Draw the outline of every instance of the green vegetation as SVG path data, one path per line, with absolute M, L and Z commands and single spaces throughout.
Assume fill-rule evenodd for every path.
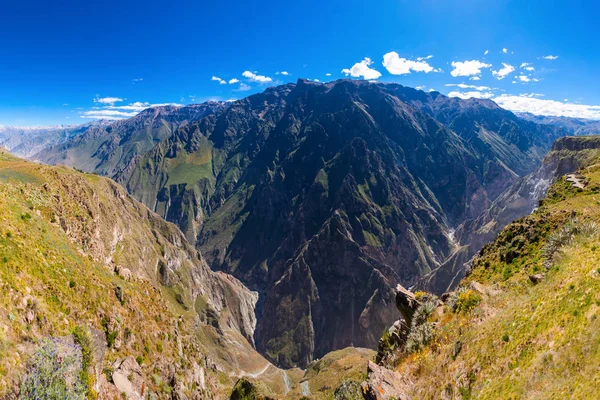
M 81 347 L 69 343 L 65 340 L 57 339 L 42 339 L 30 359 L 26 377 L 21 387 L 21 399 L 50 399 L 81 400 L 86 399 L 86 388 L 81 376 L 83 368 Z

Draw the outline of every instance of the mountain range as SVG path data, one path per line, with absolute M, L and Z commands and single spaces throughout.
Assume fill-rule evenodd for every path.
M 399 85 L 346 80 L 323 84 L 302 80 L 230 103 L 208 103 L 185 107 L 151 108 L 130 119 L 94 128 L 39 152 L 30 158 L 50 164 L 66 164 L 84 171 L 107 175 L 123 185 L 131 195 L 170 222 L 177 224 L 187 237 L 201 251 L 211 268 L 232 274 L 258 293 L 256 348 L 270 360 L 283 367 L 303 366 L 331 351 L 350 345 L 374 348 L 382 331 L 397 317 L 392 295 L 396 284 L 425 286 L 441 293 L 457 282 L 464 270 L 463 265 L 476 248 L 457 258 L 466 243 L 455 236 L 467 222 L 479 218 L 506 189 L 535 169 L 555 139 L 567 133 L 562 128 L 526 121 L 488 100 L 449 98 L 437 92 L 428 93 Z M 443 279 L 430 278 L 444 269 Z M 437 282 L 434 286 L 424 283 L 423 277 Z M 453 259 L 451 270 L 441 268 Z

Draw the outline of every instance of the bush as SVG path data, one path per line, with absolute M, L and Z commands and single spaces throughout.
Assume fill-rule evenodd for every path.
M 26 376 L 21 388 L 21 399 L 49 399 L 84 400 L 86 396 L 86 387 L 81 379 L 82 363 L 82 354 L 80 345 L 68 343 L 66 339 L 42 339 L 30 360 Z
M 542 250 L 542 255 L 544 258 L 544 265 L 548 270 L 552 265 L 555 255 L 560 252 L 561 248 L 570 244 L 576 236 L 591 236 L 597 233 L 598 229 L 597 223 L 590 221 L 578 222 L 580 221 L 576 217 L 548 237 L 545 245 Z
M 432 323 L 428 322 L 428 319 L 431 315 L 437 306 L 435 299 L 431 299 L 424 302 L 418 307 L 413 316 L 409 333 L 405 345 L 405 351 L 410 354 L 417 351 L 431 342 L 434 336 L 434 327 Z
M 89 332 L 85 327 L 77 326 L 72 332 L 75 343 L 80 346 L 82 355 L 82 366 L 80 375 L 81 381 L 86 385 L 86 394 L 88 399 L 93 399 L 97 398 L 97 393 L 93 390 L 93 386 L 95 383 L 95 375 L 90 373 L 90 369 L 93 365 L 93 342 Z
M 482 301 L 482 297 L 477 293 L 471 289 L 467 289 L 460 292 L 454 305 L 454 311 L 458 313 L 463 312 L 469 312 L 474 308 Z

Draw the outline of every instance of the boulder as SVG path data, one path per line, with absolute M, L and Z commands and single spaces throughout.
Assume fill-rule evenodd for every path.
M 541 273 L 537 273 L 539 274 L 529 275 L 529 277 L 530 281 L 534 284 L 538 284 L 540 282 L 545 278 L 545 274 Z
M 411 398 L 408 394 L 413 385 L 411 381 L 397 372 L 379 366 L 373 362 L 369 360 L 368 369 L 368 380 L 362 383 L 362 387 L 364 395 L 367 400 L 410 400 Z
M 132 271 L 127 268 L 119 266 L 117 266 L 116 269 L 117 274 L 126 281 L 130 281 L 133 277 Z
M 406 289 L 401 285 L 397 285 L 396 290 L 396 305 L 401 314 L 406 322 L 407 326 L 411 326 L 412 318 L 420 303 L 416 298 L 413 292 Z
M 116 361 L 112 366 L 113 370 L 112 377 L 115 386 L 116 386 L 120 393 L 124 393 L 128 400 L 144 400 L 145 384 L 141 369 L 140 367 L 133 357 L 132 355 L 120 361 Z

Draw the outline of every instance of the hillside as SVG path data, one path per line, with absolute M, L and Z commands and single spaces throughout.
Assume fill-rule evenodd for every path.
M 133 389 L 129 398 L 154 392 L 159 398 L 170 398 L 171 393 L 224 398 L 240 374 L 256 372 L 269 363 L 253 350 L 254 312 L 256 296 L 233 277 L 210 270 L 199 253 L 188 243 L 181 232 L 133 199 L 118 185 L 107 179 L 62 168 L 33 164 L 1 152 L 0 157 L 0 218 L 2 225 L 0 234 L 0 397 L 6 398 L 17 392 L 32 355 L 50 338 L 61 343 L 75 335 L 93 354 L 93 360 L 87 360 L 88 378 L 85 383 L 90 391 L 108 399 Z M 125 371 L 140 375 L 131 384 L 118 380 Z M 281 372 L 273 368 L 276 385 L 282 385 Z
M 183 127 L 136 160 L 115 177 L 133 196 L 179 227 L 202 250 L 211 268 L 229 272 L 260 293 L 258 309 L 257 349 L 280 366 L 302 366 L 330 351 L 352 345 L 374 347 L 381 331 L 397 316 L 391 301 L 396 283 L 411 285 L 443 263 L 459 246 L 452 233 L 466 220 L 478 217 L 509 186 L 534 168 L 561 130 L 523 121 L 489 101 L 451 99 L 438 93 L 427 93 L 398 85 L 344 80 L 323 84 L 300 80 L 296 83 L 276 87 L 233 103 L 229 107 Z
M 398 398 L 486 399 L 509 398 L 532 399 L 566 398 L 579 399 L 597 398 L 600 394 L 600 344 L 598 316 L 600 312 L 600 253 L 600 138 L 566 138 L 556 143 L 555 151 L 568 152 L 583 162 L 574 176 L 560 176 L 550 188 L 547 195 L 533 213 L 508 225 L 494 241 L 484 247 L 474 260 L 470 272 L 456 291 L 446 294 L 439 300 L 419 291 L 416 295 L 398 292 L 397 303 L 413 321 L 406 333 L 387 333 L 382 340 L 381 364 L 388 367 L 397 385 L 384 394 Z M 369 388 L 377 384 L 376 375 L 370 371 Z

